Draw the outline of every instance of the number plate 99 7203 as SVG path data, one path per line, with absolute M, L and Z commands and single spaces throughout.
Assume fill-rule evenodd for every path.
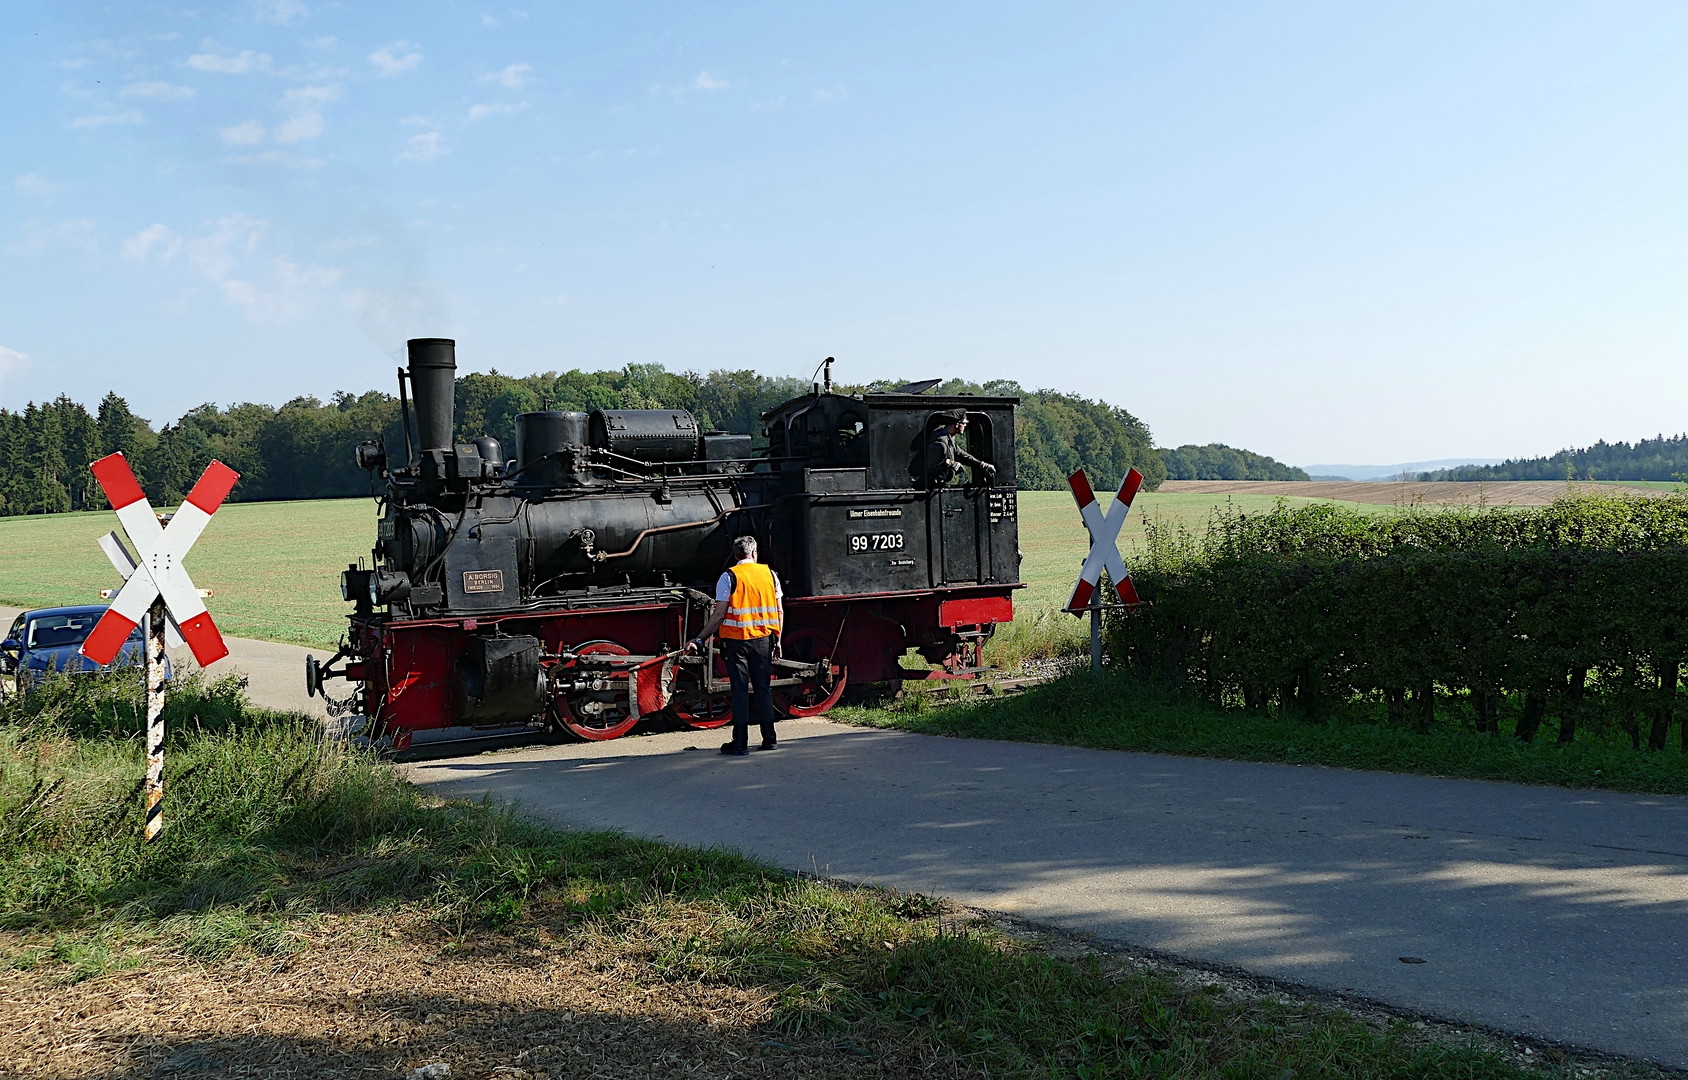
M 887 533 L 875 533 L 855 534 L 849 535 L 849 552 L 853 554 L 898 551 L 904 549 L 904 537 L 902 533 L 891 532 Z

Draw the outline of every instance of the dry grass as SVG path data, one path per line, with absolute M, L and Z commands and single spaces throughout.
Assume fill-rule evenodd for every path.
M 137 959 L 144 965 L 66 986 L 54 965 L 0 973 L 9 1021 L 0 1028 L 0 1074 L 48 1078 L 189 1075 L 300 1077 L 398 1075 L 433 1062 L 449 1064 L 453 1077 L 708 1076 L 848 1077 L 923 1074 L 941 1076 L 967 1075 L 909 1040 L 885 1042 L 870 1050 L 823 1037 L 784 1034 L 773 1027 L 780 1005 L 778 992 L 697 978 L 663 978 L 634 934 L 616 935 L 593 928 L 547 927 L 539 915 L 519 933 L 443 939 L 437 922 L 422 916 L 324 916 L 292 931 L 290 954 L 204 964 L 177 950 L 154 948 Z M 14 934 L 6 951 L 26 953 Z

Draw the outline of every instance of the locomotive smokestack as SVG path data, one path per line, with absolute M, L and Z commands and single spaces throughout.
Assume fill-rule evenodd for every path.
M 433 449 L 448 449 L 453 445 L 455 358 L 455 340 L 440 338 L 411 339 L 407 342 L 411 385 L 414 392 L 418 431 L 418 453 Z

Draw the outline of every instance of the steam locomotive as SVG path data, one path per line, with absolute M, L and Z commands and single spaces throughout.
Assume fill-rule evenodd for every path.
M 750 435 L 703 430 L 687 410 L 535 411 L 517 416 L 513 457 L 491 436 L 454 441 L 455 341 L 415 338 L 398 378 L 406 457 L 395 463 L 382 441 L 359 445 L 356 459 L 382 487 L 373 560 L 350 565 L 341 575 L 342 598 L 354 605 L 343 646 L 327 661 L 307 660 L 307 690 L 328 696 L 327 680 L 349 679 L 353 692 L 333 706 L 361 718 L 370 738 L 389 748 L 539 727 L 589 740 L 613 739 L 659 711 L 700 729 L 730 721 L 729 683 L 713 647 L 690 657 L 681 650 L 709 616 L 713 582 L 727 564 L 730 539 L 751 534 L 785 587 L 786 621 L 772 687 L 785 716 L 813 716 L 832 708 L 850 683 L 979 676 L 982 647 L 997 625 L 1011 620 L 1019 577 L 1014 428 L 1016 397 L 927 396 L 934 383 L 912 384 L 896 392 L 847 395 L 832 392 L 829 359 L 824 384 L 762 415 L 766 447 L 755 449 Z M 969 417 L 965 449 L 996 471 L 959 484 L 936 481 L 926 452 L 935 424 L 957 407 Z M 899 662 L 912 647 L 932 666 L 913 671 Z

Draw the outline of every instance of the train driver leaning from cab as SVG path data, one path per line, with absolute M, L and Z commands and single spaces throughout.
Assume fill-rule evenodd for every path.
M 732 740 L 721 747 L 721 753 L 740 757 L 748 753 L 748 725 L 753 707 L 762 737 L 760 751 L 776 749 L 773 700 L 771 692 L 772 662 L 780 656 L 779 636 L 783 625 L 783 593 L 779 580 L 769 567 L 757 561 L 758 543 L 752 535 L 734 538 L 731 548 L 734 565 L 719 577 L 712 614 L 698 636 L 686 645 L 686 652 L 694 652 L 718 630 L 731 688 L 732 710 Z
M 968 423 L 966 411 L 960 408 L 935 414 L 935 418 L 946 422 L 935 428 L 926 449 L 926 473 L 932 487 L 948 486 L 963 476 L 963 466 L 970 466 L 980 474 L 986 484 L 994 480 L 996 471 L 993 465 L 979 459 L 962 448 Z

